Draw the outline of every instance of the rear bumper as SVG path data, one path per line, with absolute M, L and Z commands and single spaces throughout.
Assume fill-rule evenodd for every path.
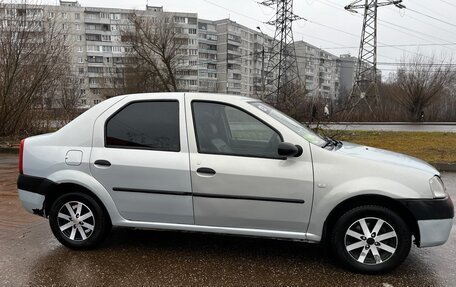
M 32 176 L 28 175 L 20 174 L 17 181 L 17 186 L 19 190 L 23 190 L 42 195 L 47 195 L 45 194 L 51 190 L 51 189 L 55 187 L 56 184 L 52 181 L 45 178 Z
M 24 208 L 30 213 L 43 216 L 44 204 L 45 196 L 40 194 L 20 189 L 18 189 L 19 197 L 21 201 Z
M 417 221 L 419 232 L 419 240 L 417 243 L 418 247 L 428 247 L 442 245 L 448 240 L 453 225 L 454 211 L 454 207 L 451 198 L 449 197 L 442 199 L 420 199 L 400 200 L 401 203 L 404 204 Z
M 56 185 L 54 182 L 44 178 L 20 174 L 17 181 L 17 186 L 20 199 L 24 208 L 29 212 L 36 215 L 45 216 L 45 197 L 47 193 L 53 189 Z

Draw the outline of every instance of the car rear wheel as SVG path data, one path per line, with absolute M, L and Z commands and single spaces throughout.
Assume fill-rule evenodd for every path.
M 97 201 L 88 195 L 80 193 L 70 193 L 61 196 L 53 203 L 49 215 L 49 221 L 51 229 L 55 237 L 64 245 L 73 249 L 86 249 L 95 247 L 105 239 L 111 228 L 111 224 L 107 214 Z
M 404 220 L 396 213 L 384 207 L 378 206 L 361 206 L 352 209 L 342 215 L 336 223 L 331 238 L 331 244 L 336 255 L 341 264 L 353 271 L 370 274 L 385 273 L 395 268 L 403 262 L 409 253 L 411 246 L 411 234 Z

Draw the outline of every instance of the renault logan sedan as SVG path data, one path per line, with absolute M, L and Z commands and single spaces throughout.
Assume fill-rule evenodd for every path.
M 420 248 L 444 244 L 449 236 L 454 214 L 452 202 L 436 169 L 420 160 L 400 154 L 321 137 L 291 118 L 256 99 L 218 94 L 168 93 L 164 94 L 139 94 L 114 97 L 95 106 L 56 132 L 27 138 L 21 142 L 18 188 L 21 201 L 28 211 L 48 218 L 53 233 L 62 244 L 74 249 L 84 249 L 96 246 L 105 239 L 112 226 L 119 226 L 151 229 L 192 231 L 298 240 L 306 242 L 327 242 L 342 265 L 357 272 L 378 273 L 389 271 L 400 264 L 408 255 L 412 241 Z

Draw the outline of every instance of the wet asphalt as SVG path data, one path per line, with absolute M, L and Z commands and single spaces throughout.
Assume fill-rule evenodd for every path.
M 399 286 L 456 286 L 456 227 L 454 226 L 448 242 L 443 246 L 426 249 L 412 248 L 410 255 L 400 267 L 392 272 L 381 276 L 370 276 L 351 273 L 337 265 L 330 253 L 316 244 L 252 238 L 190 233 L 120 229 L 114 229 L 104 244 L 97 249 L 88 251 L 73 251 L 62 246 L 52 235 L 47 220 L 24 213 L 14 192 L 16 176 L 16 156 L 0 155 L 0 286 L 245 286 L 380 286 L 384 287 Z M 443 178 L 452 197 L 456 199 L 456 173 L 444 173 Z M 10 217 L 12 224 L 7 223 Z

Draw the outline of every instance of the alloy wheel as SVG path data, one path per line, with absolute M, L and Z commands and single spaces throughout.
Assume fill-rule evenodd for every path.
M 398 237 L 393 227 L 387 222 L 379 218 L 371 217 L 367 217 L 365 218 L 361 218 L 350 225 L 345 234 L 345 248 L 352 258 L 363 264 L 374 265 L 382 263 L 390 259 L 394 254 L 398 246 Z
M 62 234 L 66 237 L 71 240 L 77 241 L 81 241 L 85 240 L 91 236 L 94 230 L 95 226 L 95 219 L 93 213 L 88 206 L 81 202 L 77 201 L 71 201 L 62 205 L 57 215 L 57 220 L 58 226 Z

